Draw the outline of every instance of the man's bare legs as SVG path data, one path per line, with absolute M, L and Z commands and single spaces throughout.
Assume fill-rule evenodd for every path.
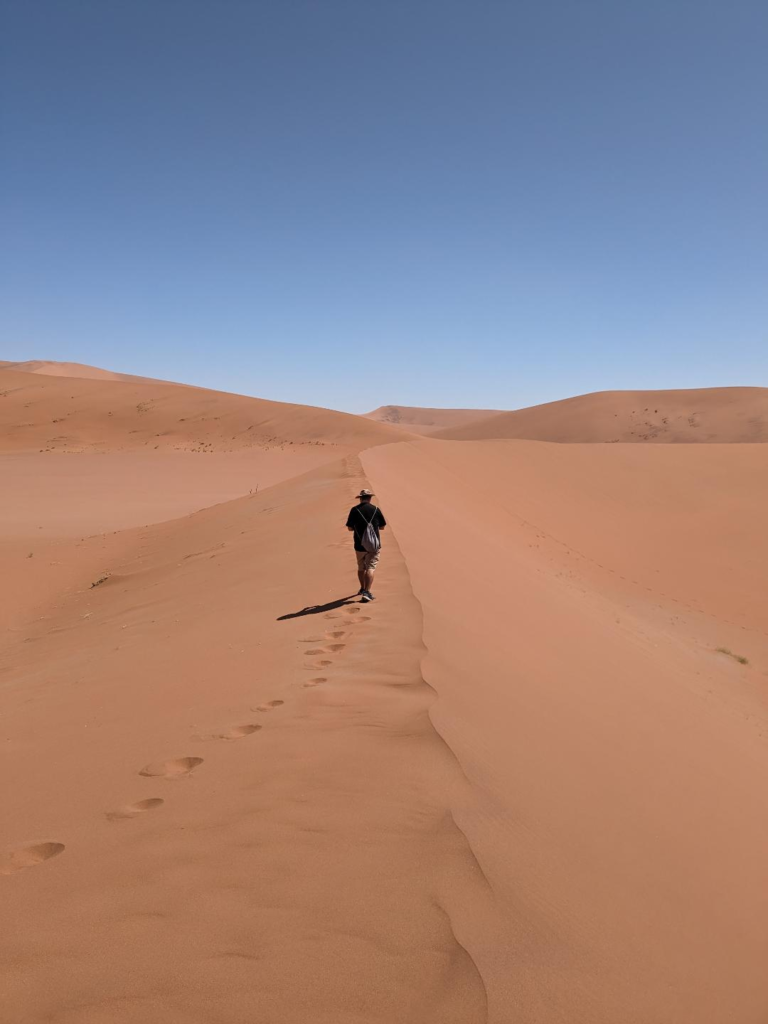
M 374 574 L 372 571 L 362 570 L 358 570 L 358 577 L 361 589 L 370 593 L 373 584 Z

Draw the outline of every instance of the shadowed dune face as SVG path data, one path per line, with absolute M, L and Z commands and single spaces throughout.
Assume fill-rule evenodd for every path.
M 463 766 L 473 790 L 457 817 L 496 894 L 495 917 L 468 923 L 465 941 L 487 985 L 492 1020 L 572 1021 L 581 1024 L 722 1024 L 723 1020 L 759 1021 L 768 1003 L 763 965 L 768 951 L 768 850 L 766 713 L 768 541 L 763 521 L 768 494 L 767 449 L 760 445 L 561 445 L 514 441 L 452 443 L 424 440 L 363 453 L 364 469 L 386 508 L 424 613 L 424 677 L 439 695 L 430 717 Z M 423 506 L 441 509 L 424 530 Z M 718 648 L 746 658 L 741 665 Z
M 599 392 L 487 417 L 473 423 L 454 426 L 434 432 L 436 437 L 452 440 L 474 440 L 511 438 L 572 443 L 624 442 L 629 443 L 742 443 L 768 442 L 768 388 L 714 388 L 693 390 Z
M 258 447 L 284 447 L 300 445 L 336 445 L 340 449 L 353 451 L 410 436 L 407 431 L 360 417 L 331 410 L 281 403 L 172 384 L 57 377 L 0 369 L 0 451 L 101 451 L 143 449 L 168 449 L 200 452 L 233 451 Z
M 498 410 L 456 409 L 447 409 L 427 408 L 387 405 L 364 415 L 368 418 L 379 422 L 397 425 L 417 434 L 431 434 L 439 430 L 463 426 L 497 414 Z

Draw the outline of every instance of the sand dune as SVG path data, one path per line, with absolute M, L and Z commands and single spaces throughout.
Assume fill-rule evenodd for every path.
M 768 441 L 768 388 L 713 388 L 687 390 L 598 392 L 484 418 L 474 423 L 453 426 L 434 432 L 437 437 L 455 440 L 511 438 L 572 443 L 585 442 L 725 443 Z
M 206 452 L 294 445 L 335 445 L 354 450 L 409 436 L 407 431 L 349 414 L 169 384 L 53 377 L 2 369 L 0 375 L 0 451 L 106 451 L 151 448 Z
M 380 407 L 364 416 L 375 421 L 402 426 L 413 433 L 422 434 L 431 434 L 438 430 L 462 426 L 497 414 L 498 410 L 454 409 L 439 409 L 389 405 Z
M 26 1024 L 248 1024 L 257 1019 L 293 1024 L 758 1024 L 768 1009 L 763 967 L 768 950 L 765 681 L 768 670 L 765 446 L 759 445 L 565 445 L 516 440 L 436 441 L 366 418 L 158 383 L 67 378 L 0 370 L 0 466 L 9 496 L 0 512 L 0 713 L 3 719 L 0 875 L 8 926 L 0 936 L 1 1018 Z M 389 520 L 373 605 L 360 605 L 345 512 L 362 484 L 373 486 Z M 712 434 L 738 419 L 714 408 L 699 429 Z M 739 422 L 754 418 L 755 389 L 743 389 Z
M 98 380 L 39 375 L 0 369 L 0 472 L 4 485 L 4 500 L 0 509 L 0 553 L 6 585 L 0 591 L 0 628 L 20 626 L 44 606 L 47 599 L 73 587 L 79 564 L 86 576 L 98 577 L 103 567 L 85 538 L 173 519 L 298 476 L 317 466 L 344 458 L 369 445 L 410 434 L 343 413 L 265 401 L 158 382 Z
M 450 791 L 463 783 L 460 768 L 426 717 L 433 693 L 420 677 L 421 620 L 405 567 L 391 538 L 378 613 L 344 599 L 354 589 L 350 546 L 341 515 L 364 479 L 355 460 L 346 460 L 187 519 L 85 542 L 67 585 L 0 647 L 5 735 L 5 857 L 1 865 L 6 913 L 15 924 L 0 937 L 4 972 L 4 1015 L 8 1020 L 95 1022 L 195 1021 L 310 1020 L 327 1024 L 367 1020 L 472 1024 L 486 1020 L 484 983 L 452 922 L 464 909 L 488 898 L 472 854 L 450 815 Z M 316 614 L 297 615 L 305 605 L 331 602 Z M 107 578 L 92 589 L 95 564 Z
M 0 504 L 0 560 L 6 585 L 0 589 L 0 630 L 25 623 L 39 604 L 69 585 L 69 574 L 94 547 L 85 543 L 88 537 L 169 520 L 260 490 L 328 461 L 328 448 L 313 446 L 290 446 L 286 450 L 274 449 L 216 453 L 205 459 L 188 452 L 120 452 L 107 454 L 0 454 L 0 472 L 3 482 L 3 500 Z M 94 579 L 100 575 L 101 566 L 98 558 L 89 571 Z
M 768 842 L 765 680 L 768 669 L 766 573 L 768 549 L 763 521 L 768 492 L 763 446 L 566 446 L 509 441 L 467 444 L 424 441 L 365 452 L 363 464 L 386 505 L 424 615 L 424 677 L 438 695 L 430 717 L 466 773 L 470 788 L 452 809 L 495 895 L 493 912 L 456 921 L 489 993 L 489 1020 L 641 1024 L 714 1024 L 763 1020 L 768 1006 L 764 965 L 768 952 Z M 440 510 L 425 531 L 423 509 L 437 498 Z
M 0 361 L 0 368 L 5 369 L 48 376 L 87 379 L 158 383 L 152 378 L 120 373 L 84 364 L 69 362 L 62 362 L 46 360 L 29 360 L 20 362 Z

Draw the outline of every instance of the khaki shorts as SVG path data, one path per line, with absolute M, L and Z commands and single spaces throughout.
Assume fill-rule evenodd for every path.
M 363 571 L 374 572 L 378 563 L 380 555 L 380 550 L 374 553 L 355 551 L 358 567 L 358 571 Z

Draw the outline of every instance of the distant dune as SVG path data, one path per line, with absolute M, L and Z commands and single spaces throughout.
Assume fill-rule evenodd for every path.
M 152 381 L 130 381 L 53 376 L 0 368 L 0 451 L 110 451 L 149 448 L 168 448 L 190 451 L 236 451 L 244 448 L 315 444 L 332 444 L 356 450 L 412 436 L 409 431 L 346 413 Z
M 436 431 L 433 436 L 452 440 L 521 439 L 575 443 L 603 442 L 706 443 L 768 442 L 768 388 L 733 387 L 687 390 L 599 392 L 504 413 Z
M 144 382 L 157 382 L 152 378 L 119 373 L 79 363 L 42 360 L 31 360 L 22 362 L 0 361 L 0 369 L 4 369 L 49 376 L 87 379 Z
M 431 434 L 438 430 L 459 427 L 496 415 L 499 410 L 455 409 L 442 409 L 386 405 L 364 415 L 367 419 L 403 426 L 413 433 Z

